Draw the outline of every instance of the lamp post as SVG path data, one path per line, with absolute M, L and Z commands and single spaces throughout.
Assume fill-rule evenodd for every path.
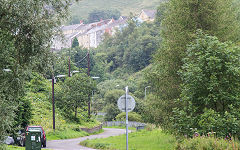
M 7 72 L 11 72 L 11 69 L 3 69 L 3 71 Z
M 52 73 L 52 103 L 53 117 L 53 129 L 55 133 L 55 103 L 54 90 L 54 86 L 55 80 L 54 73 Z
M 56 81 L 55 77 L 59 78 L 62 77 L 66 77 L 66 75 L 60 75 L 54 76 L 54 73 L 52 73 L 52 103 L 53 117 L 53 129 L 55 132 L 55 102 L 54 89 L 54 85 L 56 82 Z
M 145 101 L 147 97 L 146 93 L 147 95 L 146 91 L 147 92 L 146 90 L 148 90 L 146 89 L 152 86 L 149 86 L 145 87 Z
M 88 96 L 89 99 L 88 104 L 88 115 L 89 119 L 91 117 L 91 113 L 90 110 L 91 112 L 91 107 L 90 94 Z M 99 79 L 101 77 L 95 76 L 90 78 L 94 79 Z M 92 92 L 92 101 L 93 99 L 93 90 Z

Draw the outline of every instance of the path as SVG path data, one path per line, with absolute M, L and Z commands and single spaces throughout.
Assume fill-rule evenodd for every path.
M 80 142 L 85 140 L 88 139 L 102 138 L 106 138 L 111 136 L 115 136 L 123 134 L 126 134 L 125 129 L 120 129 L 108 128 L 104 128 L 104 132 L 96 135 L 92 135 L 84 137 L 74 139 L 60 140 L 55 140 L 47 141 L 47 147 L 45 148 L 56 150 L 94 150 L 94 149 L 81 146 L 82 145 L 79 145 Z

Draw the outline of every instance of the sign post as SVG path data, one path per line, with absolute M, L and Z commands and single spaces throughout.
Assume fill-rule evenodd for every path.
M 132 111 L 135 107 L 135 101 L 133 97 L 129 95 L 128 94 L 129 90 L 128 92 L 128 86 L 126 86 L 125 89 L 125 95 L 122 95 L 118 100 L 118 107 L 121 111 L 126 112 L 126 150 L 128 150 L 128 112 Z
M 128 150 L 128 107 L 126 106 L 128 106 L 127 102 L 128 102 L 127 98 L 128 94 L 128 85 L 125 90 L 126 90 L 126 92 L 125 96 L 126 94 L 125 99 L 125 107 L 126 111 L 125 109 L 126 113 L 126 150 Z

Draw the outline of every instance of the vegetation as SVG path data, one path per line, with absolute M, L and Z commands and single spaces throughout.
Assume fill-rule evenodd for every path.
M 182 90 L 179 102 L 184 106 L 174 109 L 174 116 L 175 128 L 181 133 L 185 135 L 191 134 L 189 127 L 190 128 L 196 128 L 201 134 L 213 131 L 218 132 L 217 136 L 226 137 L 229 133 L 234 136 L 240 137 L 238 129 L 239 119 L 238 120 L 239 112 L 239 87 L 240 83 L 239 76 L 239 69 L 240 65 L 239 60 L 240 53 L 240 48 L 235 46 L 228 42 L 222 43 L 215 37 L 203 34 L 201 31 L 198 31 L 196 40 L 190 45 L 189 45 L 186 53 L 187 55 L 183 60 L 184 64 L 179 72 L 183 82 L 182 86 Z
M 134 132 L 129 134 L 129 149 L 146 150 L 144 149 L 158 150 L 162 149 L 167 150 L 173 150 L 176 143 L 176 139 L 172 136 L 164 133 L 159 129 L 151 131 L 143 130 L 136 132 Z M 101 139 L 87 140 L 80 143 L 80 144 L 88 147 L 92 147 L 98 149 L 107 149 L 111 150 L 116 149 L 122 150 L 126 149 L 126 139 L 125 135 L 121 135 L 119 136 L 111 137 L 103 139 Z
M 79 45 L 79 43 L 76 37 L 73 39 L 72 46 L 72 48 L 78 47 Z
M 143 121 L 141 115 L 138 114 L 134 112 L 130 112 L 129 114 L 128 112 L 128 120 L 131 121 L 142 122 Z M 116 120 L 119 121 L 125 121 L 126 119 L 126 114 L 127 113 L 123 112 L 121 113 L 116 116 Z
M 132 12 L 135 14 L 139 14 L 140 13 L 142 9 L 154 9 L 158 6 L 160 2 L 165 1 L 163 0 L 154 0 L 150 1 L 146 0 L 130 0 L 132 1 L 124 0 L 120 1 L 122 2 L 117 1 L 107 0 L 101 1 L 103 0 L 89 0 L 87 1 L 80 1 L 77 3 L 73 3 L 73 5 L 71 7 L 71 16 L 72 16 L 71 20 L 76 20 L 78 19 L 83 20 L 87 20 L 89 14 L 95 10 L 103 11 L 120 11 L 122 15 L 127 16 Z M 74 21 L 69 21 L 72 22 Z
M 175 149 L 178 150 L 194 150 L 192 149 L 201 150 L 211 149 L 218 150 L 226 149 L 231 150 L 235 150 L 239 149 L 239 143 L 233 140 L 229 139 L 221 139 L 215 138 L 212 136 L 197 136 L 197 137 L 190 139 L 185 139 L 180 143 L 178 143 Z
M 89 102 L 88 95 L 90 95 L 94 87 L 93 81 L 91 81 L 91 78 L 85 73 L 79 73 L 75 75 L 66 79 L 61 85 L 60 83 L 60 90 L 59 90 L 56 92 L 57 96 L 56 95 L 58 102 L 57 100 L 57 105 L 64 113 L 65 117 L 69 118 L 73 118 L 71 116 L 74 111 L 74 118 L 77 118 L 78 109 L 80 108 L 82 109 L 87 106 L 88 100 Z
M 128 85 L 130 94 L 134 97 L 136 104 L 134 112 L 129 113 L 129 120 L 154 123 L 180 138 L 181 142 L 176 145 L 176 140 L 173 136 L 166 134 L 160 130 L 143 131 L 130 133 L 130 149 L 217 149 L 221 147 L 225 149 L 235 149 L 238 142 L 232 142 L 232 137 L 240 137 L 240 113 L 239 104 L 240 82 L 239 45 L 240 17 L 238 7 L 240 3 L 239 0 L 210 0 L 206 1 L 180 0 L 172 0 L 160 4 L 155 21 L 140 23 L 133 14 L 130 15 L 127 26 L 119 29 L 114 36 L 105 35 L 104 41 L 98 48 L 89 50 L 78 46 L 79 44 L 75 38 L 71 48 L 52 54 L 49 48 L 52 37 L 57 33 L 56 28 L 67 15 L 69 1 L 63 2 L 58 0 L 42 1 L 36 0 L 10 1 L 1 1 L 0 12 L 0 42 L 0 139 L 1 142 L 6 134 L 12 134 L 27 125 L 42 125 L 50 139 L 62 139 L 88 135 L 78 129 L 83 126 L 91 127 L 99 123 L 93 119 L 87 117 L 87 103 L 91 101 L 88 97 L 92 94 L 93 107 L 92 112 L 106 112 L 104 120 L 124 120 L 125 114 L 120 112 L 117 107 L 117 99 L 124 94 L 124 87 Z M 85 5 L 86 1 L 81 1 L 77 4 L 73 3 L 73 13 L 81 11 L 89 12 L 88 23 L 111 17 L 116 19 L 122 14 L 129 12 L 129 7 L 134 6 L 139 14 L 142 4 L 148 3 L 143 8 L 152 8 L 162 0 L 154 0 L 150 2 L 146 0 L 121 1 L 117 8 L 111 6 L 117 2 L 106 0 L 102 1 L 90 0 L 86 3 L 96 5 L 100 3 L 105 5 L 100 9 L 93 8 Z M 83 142 L 84 145 L 102 149 L 125 149 L 125 139 L 123 134 L 122 136 Z M 80 71 L 77 73 L 71 72 L 72 77 L 58 78 L 55 87 L 56 111 L 56 131 L 52 132 L 51 83 L 46 80 L 54 75 L 68 74 L 68 69 Z M 88 61 L 88 55 L 90 60 L 90 76 L 99 76 L 99 80 L 95 81 L 87 75 Z M 196 137 L 196 134 L 206 135 L 211 132 L 216 132 L 215 137 Z M 89 10 L 78 9 L 77 5 L 86 6 Z M 79 22 L 74 14 L 72 22 Z M 87 15 L 79 19 L 87 19 Z M 70 57 L 70 69 L 68 62 Z M 146 127 L 151 130 L 154 127 Z M 220 139 L 226 137 L 226 140 Z
M 218 37 L 221 42 L 230 41 L 237 42 L 239 39 L 239 23 L 237 19 L 236 11 L 233 7 L 232 0 L 221 0 L 217 1 L 213 0 L 207 1 L 195 1 L 189 0 L 185 1 L 175 0 L 171 0 L 164 6 L 160 7 L 158 11 L 164 13 L 157 17 L 157 21 L 161 21 L 161 29 L 162 43 L 156 54 L 154 56 L 153 65 L 147 72 L 147 78 L 151 85 L 154 95 L 152 100 L 156 101 L 156 108 L 159 112 L 159 116 L 152 117 L 152 122 L 157 122 L 166 128 L 171 127 L 171 123 L 170 119 L 173 115 L 172 111 L 174 107 L 180 107 L 173 101 L 180 97 L 182 81 L 178 72 L 183 64 L 182 60 L 186 55 L 187 45 L 197 38 L 195 34 L 197 29 L 201 29 L 205 33 Z M 214 102 L 214 99 L 210 100 Z
M 25 147 L 21 147 L 9 145 L 9 146 L 6 147 L 6 150 L 25 150 Z M 45 150 L 49 150 L 51 149 L 47 149 Z M 5 149 L 4 148 L 4 150 L 5 150 Z
M 121 14 L 119 11 L 115 10 L 114 11 L 112 10 L 93 10 L 93 11 L 89 13 L 88 20 L 87 22 L 90 23 L 96 22 L 107 19 L 115 19 L 115 20 L 119 19 L 119 18 Z
M 65 130 L 58 130 L 54 132 L 49 132 L 47 135 L 47 140 L 53 140 L 68 139 L 76 138 L 80 137 L 87 136 L 89 135 L 87 132 L 79 130 L 77 131 L 70 128 L 66 128 Z
M 99 53 L 104 53 L 105 57 L 102 58 L 107 62 L 108 72 L 113 73 L 116 77 L 120 77 L 123 75 L 130 74 L 139 71 L 145 67 L 150 64 L 151 55 L 155 52 L 160 42 L 159 34 L 154 24 L 142 24 L 139 28 L 138 25 L 139 23 L 132 18 L 128 23 L 128 27 L 124 28 L 121 32 L 117 33 L 114 37 L 106 37 L 104 42 L 98 49 Z
M 0 21 L 0 90 L 0 119 L 1 117 L 0 126 L 0 147 L 2 146 L 2 142 L 7 133 L 12 133 L 12 127 L 19 127 L 26 125 L 27 121 L 29 118 L 30 114 L 24 114 L 25 112 L 30 106 L 28 101 L 23 100 L 24 94 L 24 83 L 31 70 L 35 70 L 45 72 L 46 70 L 49 59 L 49 51 L 50 41 L 56 32 L 55 28 L 61 23 L 62 19 L 66 18 L 68 7 L 70 3 L 70 0 L 65 1 L 57 0 L 50 0 L 46 2 L 39 0 L 28 0 L 20 1 L 16 0 L 10 1 L 1 0 L 0 13 L 1 18 Z M 21 114 L 19 117 L 16 113 Z

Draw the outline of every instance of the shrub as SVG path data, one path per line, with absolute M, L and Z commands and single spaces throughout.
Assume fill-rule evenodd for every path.
M 184 63 L 179 73 L 182 79 L 183 83 L 181 87 L 182 93 L 181 91 L 180 99 L 177 101 L 178 107 L 173 110 L 173 124 L 174 128 L 179 134 L 191 136 L 192 135 L 191 128 L 197 129 L 201 133 L 207 133 L 213 131 L 217 133 L 217 137 L 224 137 L 230 133 L 231 135 L 240 137 L 240 111 L 239 107 L 240 101 L 239 97 L 240 89 L 240 82 L 239 78 L 240 72 L 240 64 L 239 60 L 240 54 L 240 47 L 234 46 L 229 42 L 221 42 L 216 37 L 207 35 L 198 30 L 197 35 L 197 39 L 191 44 L 187 48 L 186 56 L 183 60 Z
M 238 143 L 236 141 L 232 141 L 221 139 L 216 138 L 212 137 L 207 137 L 201 136 L 190 139 L 186 139 L 184 140 L 180 143 L 178 143 L 175 149 L 178 150 L 224 150 L 222 149 L 233 150 L 238 149 Z
M 142 116 L 134 112 L 130 112 L 129 114 L 128 112 L 128 119 L 129 121 L 133 121 L 142 122 Z M 126 119 L 126 114 L 127 113 L 123 112 L 121 113 L 116 116 L 116 120 L 121 121 L 127 120 Z

